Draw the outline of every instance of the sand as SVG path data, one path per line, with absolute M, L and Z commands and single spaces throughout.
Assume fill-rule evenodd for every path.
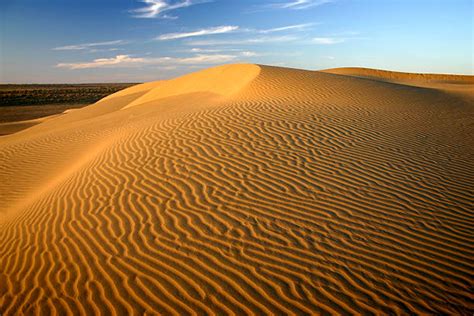
M 446 76 L 434 83 L 414 75 L 409 78 L 390 78 L 374 70 L 367 77 L 347 70 L 341 74 L 251 65 L 227 65 L 169 80 L 135 86 L 119 92 L 89 106 L 44 121 L 23 131 L 0 137 L 0 307 L 1 315 L 33 314 L 231 314 L 472 314 L 474 310 L 474 105 L 472 77 Z

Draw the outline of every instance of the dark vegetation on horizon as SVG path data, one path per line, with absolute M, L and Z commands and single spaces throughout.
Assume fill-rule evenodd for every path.
M 133 85 L 135 83 L 108 83 L 106 84 L 0 84 L 0 123 L 20 121 L 34 119 L 61 113 L 69 109 L 80 108 L 93 103 L 106 96 Z
M 0 106 L 15 106 L 65 104 L 90 104 L 95 102 L 106 96 L 133 85 L 136 83 L 107 83 L 105 84 L 0 84 Z

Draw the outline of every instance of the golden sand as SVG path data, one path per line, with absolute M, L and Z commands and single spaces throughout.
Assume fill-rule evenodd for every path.
M 53 117 L 22 131 L 0 138 L 0 312 L 4 315 L 29 314 L 180 314 L 416 314 L 471 314 L 474 309 L 474 106 L 472 77 L 448 76 L 428 80 L 415 75 L 395 78 L 379 71 L 335 70 L 340 74 L 251 65 L 225 65 L 171 80 L 144 84 L 125 89 L 90 106 Z

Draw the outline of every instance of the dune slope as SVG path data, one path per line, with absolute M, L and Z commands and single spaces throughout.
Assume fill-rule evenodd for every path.
M 229 65 L 171 80 L 131 87 L 90 106 L 48 120 L 29 129 L 0 138 L 0 312 L 4 315 L 39 313 L 74 314 L 138 314 L 149 313 L 172 314 L 372 314 L 472 314 L 474 310 L 474 205 L 474 99 L 437 89 L 398 84 L 343 75 L 255 65 Z

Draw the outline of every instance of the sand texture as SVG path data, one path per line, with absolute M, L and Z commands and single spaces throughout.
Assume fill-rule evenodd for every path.
M 474 307 L 474 105 L 472 77 L 442 76 L 431 81 L 416 75 L 395 78 L 375 70 L 362 74 L 352 71 L 321 72 L 252 65 L 226 65 L 171 80 L 139 85 L 123 90 L 92 105 L 51 118 L 17 133 L 0 137 L 0 314 L 5 315 L 30 314 L 118 315 L 137 314 L 237 314 L 459 314 L 472 315 Z

